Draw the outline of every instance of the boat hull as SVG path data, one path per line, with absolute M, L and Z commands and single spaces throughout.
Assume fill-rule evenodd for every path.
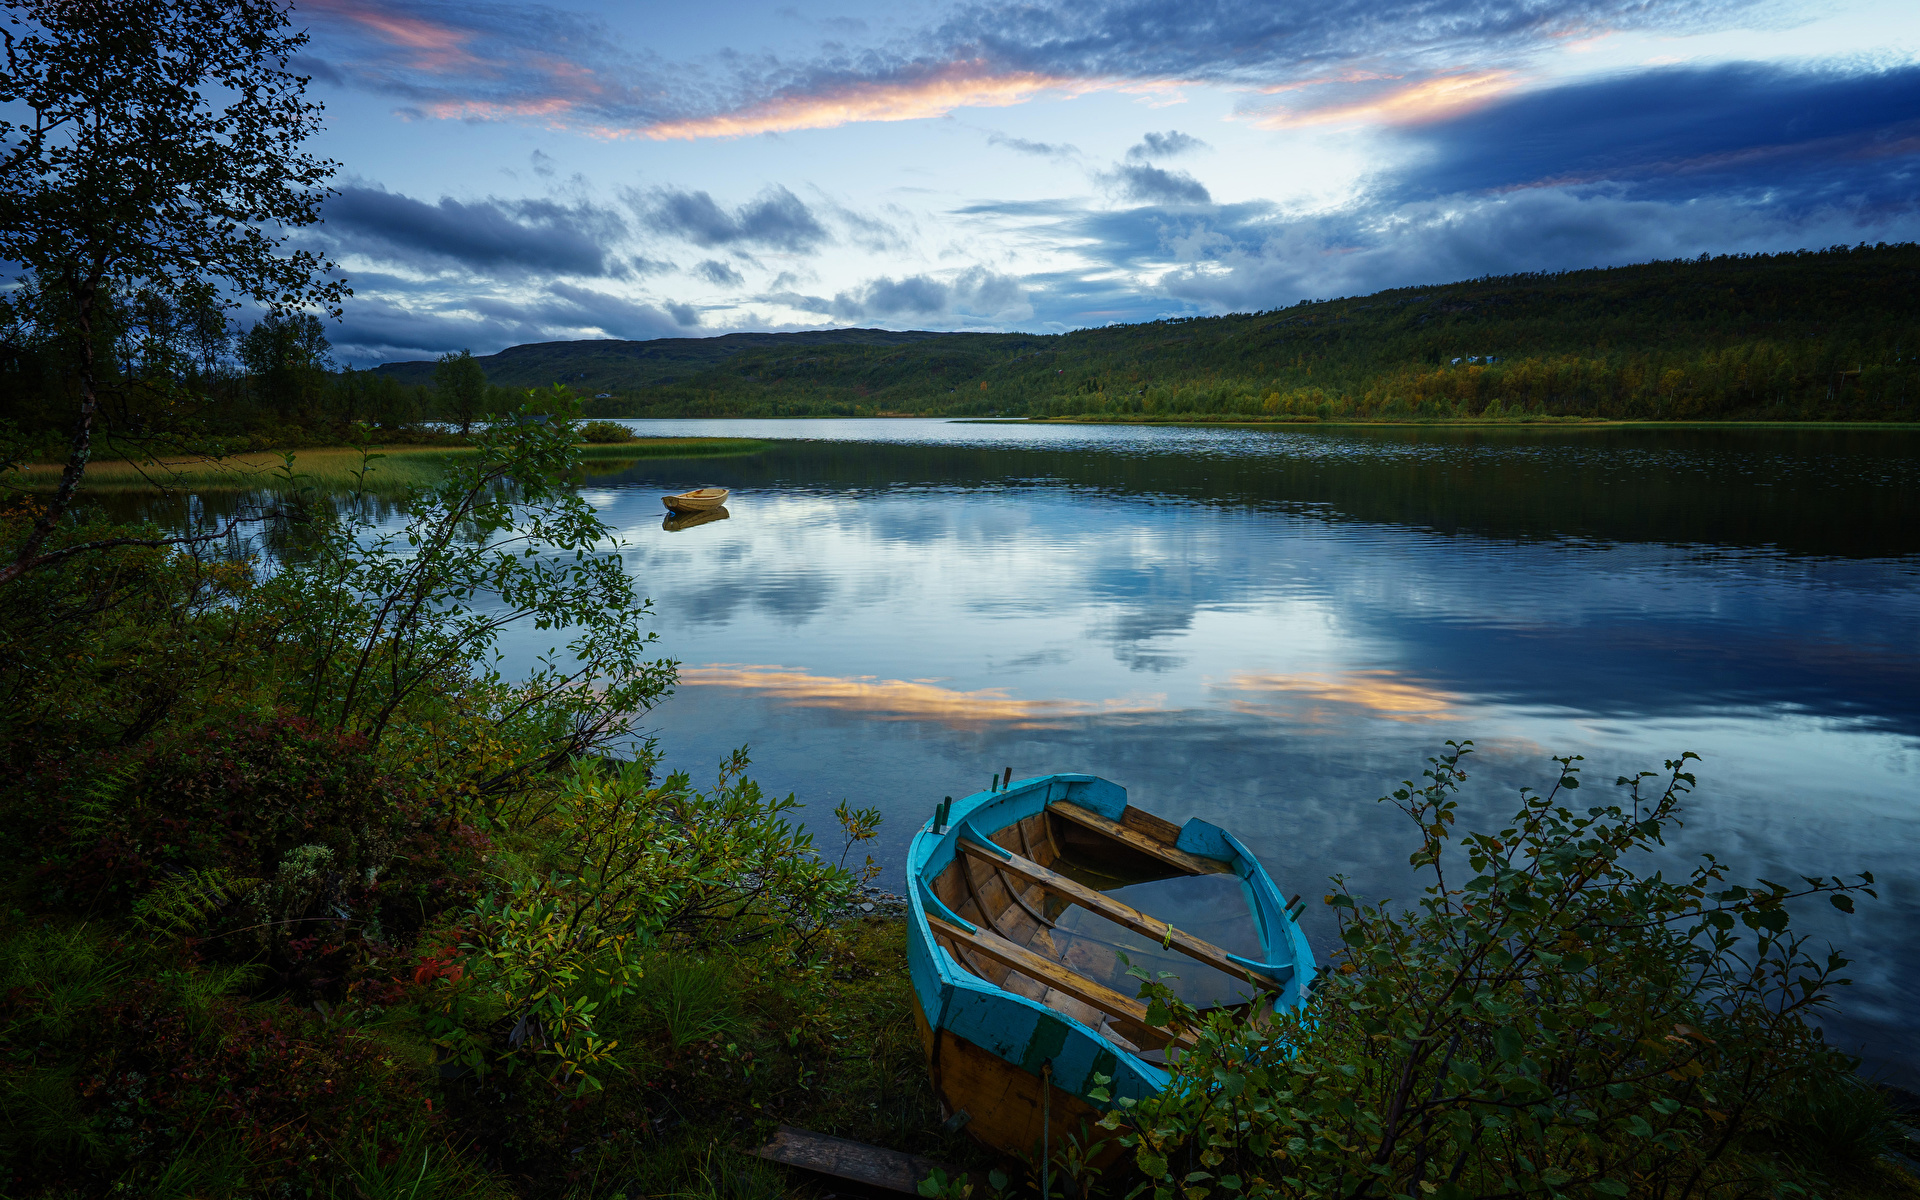
M 954 801 L 945 827 L 924 826 L 909 845 L 909 966 L 933 1088 L 950 1115 L 966 1112 L 966 1132 L 987 1146 L 1033 1163 L 1045 1128 L 1051 1158 L 1073 1133 L 1082 1146 L 1105 1138 L 1100 1159 L 1121 1152 L 1111 1133 L 1094 1126 L 1103 1112 L 1123 1099 L 1141 1100 L 1160 1092 L 1172 1079 L 1166 1067 L 1141 1055 L 1165 1054 L 1167 1031 L 1143 1027 L 1137 1001 L 1098 984 L 1068 962 L 1072 933 L 1047 929 L 1058 912 L 1041 891 L 1074 892 L 1073 883 L 1040 867 L 1028 855 L 1066 864 L 1074 830 L 1049 826 L 1062 813 L 1114 832 L 1117 859 L 1144 847 L 1174 864 L 1167 873 L 1235 875 L 1259 930 L 1263 960 L 1257 966 L 1276 1005 L 1298 1005 L 1313 974 L 1311 952 L 1267 874 L 1232 836 L 1201 821 L 1179 828 L 1127 806 L 1123 788 L 1088 775 L 1051 775 Z M 1039 962 L 1028 947 L 1057 951 L 1057 963 Z M 1044 882 L 1022 891 L 1022 872 Z M 1009 965 L 996 981 L 995 962 Z
M 933 1087 L 945 1117 L 967 1112 L 966 1133 L 981 1143 L 1032 1162 L 1043 1139 L 1058 1152 L 1071 1137 L 1088 1150 L 1087 1160 L 1100 1169 L 1124 1154 L 1117 1132 L 1097 1127 L 1103 1111 L 1061 1087 L 1043 1085 L 1041 1076 L 1008 1067 L 1006 1060 L 947 1029 L 935 1030 L 916 1002 L 915 1015 Z
M 703 494 L 699 492 L 662 496 L 663 506 L 673 512 L 683 514 L 694 514 L 718 508 L 725 504 L 731 493 L 726 489 L 712 489 Z

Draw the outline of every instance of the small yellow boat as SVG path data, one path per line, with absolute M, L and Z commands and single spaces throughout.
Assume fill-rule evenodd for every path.
M 701 488 L 683 493 L 662 497 L 663 504 L 670 511 L 683 514 L 690 514 L 717 508 L 724 505 L 730 494 L 729 488 Z

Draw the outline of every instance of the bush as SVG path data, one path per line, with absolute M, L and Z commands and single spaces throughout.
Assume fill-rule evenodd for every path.
M 81 928 L 29 927 L 0 939 L 0 1157 L 9 1165 L 9 1195 L 180 1194 L 294 1194 L 273 1188 L 299 1178 L 365 1172 L 368 1163 L 420 1143 L 434 1121 L 423 1096 L 377 1041 L 287 1005 L 255 1006 L 226 994 L 244 982 L 246 971 L 155 970 L 130 947 Z
M 1828 1171 L 1857 1171 L 1869 1166 L 1884 1155 L 1904 1149 L 1905 1137 L 1895 1109 L 1883 1091 L 1856 1076 L 1846 1075 L 1818 1081 L 1789 1099 L 1778 1114 L 1777 1135 L 1796 1147 L 1796 1156 Z
M 1559 781 L 1545 796 L 1526 791 L 1508 828 L 1464 835 L 1449 855 L 1465 745 L 1432 762 L 1424 788 L 1408 783 L 1390 798 L 1421 830 L 1412 865 L 1433 877 L 1415 908 L 1362 903 L 1339 880 L 1327 901 L 1339 915 L 1343 950 L 1302 1011 L 1257 1024 L 1235 1014 L 1198 1015 L 1162 983 L 1147 981 L 1140 992 L 1171 1020 L 1195 1027 L 1200 1041 L 1162 1094 L 1109 1114 L 1160 1198 L 1234 1192 L 1251 1196 L 1605 1196 L 1672 1197 L 1695 1194 L 1770 1196 L 1789 1172 L 1772 1146 L 1742 1139 L 1771 1127 L 1793 1098 L 1845 1081 L 1854 1064 L 1825 1045 L 1808 1017 L 1828 1002 L 1846 960 L 1833 953 L 1816 962 L 1789 931 L 1788 901 L 1818 893 L 1846 911 L 1871 882 L 1808 879 L 1806 887 L 1728 885 L 1711 855 L 1679 881 L 1636 866 L 1661 849 L 1694 779 L 1676 759 L 1658 797 L 1641 791 L 1649 773 L 1621 780 L 1621 802 L 1574 809 L 1575 758 L 1560 759 Z M 1453 872 L 1462 849 L 1470 877 Z
M 652 783 L 653 754 L 617 768 L 584 760 L 549 802 L 517 813 L 525 828 L 542 836 L 547 860 L 468 913 L 457 969 L 434 968 L 441 984 L 428 1002 L 434 1038 L 447 1054 L 483 1075 L 498 1066 L 510 1074 L 533 1061 L 555 1087 L 600 1088 L 602 1074 L 616 1065 L 616 1044 L 598 1028 L 599 1013 L 634 993 L 643 977 L 641 949 L 706 951 L 753 946 L 794 963 L 808 961 L 836 915 L 843 913 L 875 870 L 870 860 L 859 873 L 822 858 L 808 832 L 786 819 L 797 804 L 793 796 L 770 800 L 743 774 L 749 762 L 743 749 L 722 764 L 714 788 L 698 792 L 683 773 Z M 700 995 L 700 978 L 682 977 L 670 1019 L 688 1036 L 711 997 Z M 851 810 L 844 803 L 835 810 L 850 847 L 873 837 L 879 818 L 875 810 Z
M 630 427 L 618 421 L 606 420 L 594 420 L 583 423 L 579 429 L 580 440 L 589 443 L 623 443 L 635 440 L 635 434 Z
M 443 913 L 471 906 L 492 846 L 486 835 L 415 799 L 401 781 L 379 766 L 362 737 L 321 728 L 302 718 L 281 716 L 263 719 L 232 718 L 216 727 L 159 740 L 133 761 L 83 786 L 72 785 L 45 795 L 35 830 L 39 898 L 46 909 L 133 919 L 132 930 L 156 942 L 190 941 L 199 957 L 259 964 L 272 989 L 339 1002 L 370 961 L 387 958 Z
M 71 863 L 49 865 L 59 894 L 86 895 L 92 907 L 123 911 L 161 880 L 186 872 L 219 871 L 283 889 L 304 887 L 294 876 L 321 874 L 356 881 L 377 876 L 397 850 L 410 814 L 398 783 L 375 767 L 364 738 L 319 727 L 302 718 L 283 716 L 265 719 L 232 718 L 212 728 L 184 730 L 154 745 L 132 763 L 106 775 L 81 797 L 67 797 L 63 834 L 79 845 Z M 303 908 L 288 891 L 282 908 Z

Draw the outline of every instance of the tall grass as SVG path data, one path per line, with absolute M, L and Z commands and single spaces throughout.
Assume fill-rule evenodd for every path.
M 740 1010 L 736 973 L 724 959 L 703 959 L 680 955 L 662 955 L 648 963 L 640 986 L 636 990 L 637 997 L 668 1045 L 678 1051 L 695 1042 L 727 1039 L 747 1023 Z

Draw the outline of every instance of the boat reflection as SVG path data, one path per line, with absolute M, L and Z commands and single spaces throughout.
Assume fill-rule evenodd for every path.
M 689 514 L 679 514 L 669 513 L 662 521 L 662 530 L 676 532 L 702 525 L 727 519 L 731 516 L 725 506 L 715 508 Z

